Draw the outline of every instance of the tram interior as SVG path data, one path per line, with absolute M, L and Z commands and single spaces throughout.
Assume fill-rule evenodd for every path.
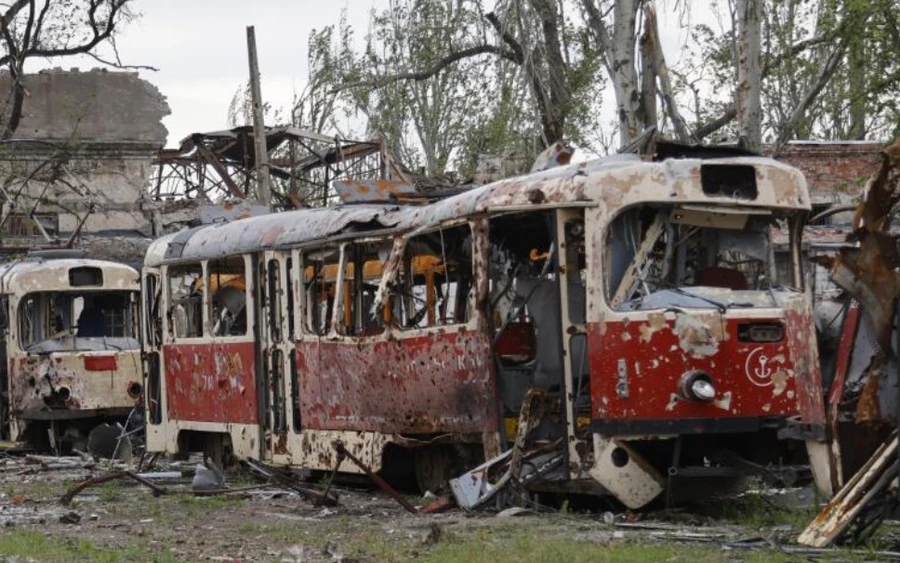
M 607 234 L 604 260 L 607 267 L 606 294 L 613 308 L 620 311 L 671 307 L 704 308 L 739 306 L 745 307 L 778 305 L 775 290 L 789 286 L 791 282 L 781 280 L 776 266 L 771 232 L 779 227 L 779 220 L 771 211 L 763 209 L 708 210 L 702 206 L 647 205 L 627 210 L 614 219 Z
M 569 356 L 571 362 L 576 414 L 589 415 L 589 383 L 585 335 L 581 330 L 563 331 L 564 317 L 574 326 L 583 325 L 585 312 L 585 263 L 584 224 L 580 216 L 564 224 L 565 243 L 561 248 L 556 237 L 556 216 L 551 212 L 509 214 L 492 218 L 490 224 L 491 261 L 490 266 L 490 310 L 495 331 L 494 352 L 500 383 L 503 406 L 506 416 L 518 416 L 529 386 L 544 389 L 549 402 L 549 410 L 536 434 L 535 439 L 560 437 L 563 433 L 565 382 L 563 338 L 568 338 Z M 566 283 L 566 312 L 564 316 L 561 304 L 561 286 Z
M 26 295 L 18 304 L 18 323 L 19 344 L 26 352 L 39 354 L 66 351 L 132 350 L 141 348 L 137 336 L 137 293 L 129 291 L 77 292 L 67 291 L 63 292 L 37 292 Z

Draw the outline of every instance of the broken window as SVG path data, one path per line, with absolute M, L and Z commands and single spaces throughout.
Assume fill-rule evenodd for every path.
M 195 338 L 203 336 L 203 307 L 205 288 L 201 263 L 187 265 L 171 266 L 167 270 L 168 304 L 168 332 L 170 338 Z
M 247 313 L 247 305 L 248 301 L 245 264 L 245 260 L 243 256 L 220 259 L 208 262 L 208 287 L 211 295 L 210 304 L 210 327 L 212 336 L 235 336 L 246 335 L 248 330 Z
M 132 349 L 140 347 L 137 340 L 137 292 L 128 291 L 80 292 L 40 292 L 27 295 L 19 302 L 19 337 L 21 348 L 31 352 L 47 352 L 86 348 L 87 344 L 82 339 L 93 338 L 101 339 L 115 349 Z M 105 349 L 106 343 L 99 347 Z
M 389 307 L 378 311 L 372 310 L 378 288 L 384 273 L 384 268 L 391 251 L 392 241 L 388 241 L 360 242 L 351 244 L 345 247 L 345 278 L 343 333 L 349 335 L 363 336 L 377 334 L 383 331 L 386 322 L 390 317 Z
M 270 364 L 271 382 L 273 392 L 272 397 L 272 407 L 270 410 L 272 418 L 272 428 L 276 433 L 281 434 L 285 433 L 287 429 L 287 422 L 285 408 L 285 402 L 284 359 L 284 355 L 282 349 L 276 349 L 269 357 Z
M 472 256 L 472 235 L 468 224 L 455 227 L 446 228 L 414 237 L 407 241 L 397 281 L 392 288 L 390 322 L 404 330 L 467 323 L 471 315 L 473 283 Z
M 295 335 L 295 304 L 293 280 L 296 278 L 293 270 L 294 266 L 294 262 L 293 258 L 288 258 L 286 262 L 286 280 L 284 287 L 287 294 L 288 335 L 288 339 L 293 339 Z
M 161 320 L 159 314 L 161 294 L 159 279 L 156 274 L 147 274 L 145 277 L 144 293 L 145 321 L 146 325 L 145 327 L 147 343 L 149 347 L 154 348 L 158 347 L 162 338 Z
M 632 208 L 618 215 L 607 231 L 604 255 L 606 295 L 614 309 L 681 307 L 776 306 L 772 291 L 781 287 L 781 280 L 775 267 L 772 233 L 779 220 L 775 211 L 757 208 L 714 208 L 700 205 L 652 206 L 646 205 Z
M 281 304 L 281 295 L 283 290 L 280 269 L 280 262 L 276 259 L 270 259 L 266 265 L 260 265 L 260 269 L 265 271 L 265 277 L 266 283 L 262 297 L 265 301 L 267 305 L 268 321 L 270 333 L 272 340 L 279 343 L 282 341 L 282 328 L 283 312 Z
M 340 261 L 340 248 L 336 246 L 331 246 L 304 252 L 303 256 L 306 309 L 304 324 L 306 331 L 313 334 L 324 335 L 328 333 L 335 308 L 336 286 L 337 275 Z

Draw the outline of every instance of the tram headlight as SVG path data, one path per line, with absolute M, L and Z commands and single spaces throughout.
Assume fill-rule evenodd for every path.
M 715 399 L 716 391 L 711 375 L 701 370 L 691 370 L 682 375 L 679 386 L 680 388 L 680 395 L 686 399 L 699 402 L 709 402 Z

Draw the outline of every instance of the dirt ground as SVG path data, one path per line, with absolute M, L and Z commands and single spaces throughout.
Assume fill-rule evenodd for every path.
M 86 489 L 67 507 L 59 499 L 72 485 L 112 469 L 107 465 L 71 458 L 59 461 L 0 455 L 0 561 L 175 562 L 211 561 L 244 562 L 517 561 L 750 561 L 868 560 L 891 558 L 896 536 L 891 522 L 883 528 L 879 536 L 862 549 L 818 552 L 801 549 L 791 542 L 815 514 L 815 500 L 808 491 L 772 491 L 713 503 L 704 509 L 667 511 L 639 514 L 607 510 L 605 506 L 560 502 L 516 514 L 484 512 L 469 514 L 455 508 L 439 514 L 410 514 L 379 490 L 338 486 L 339 505 L 321 508 L 292 492 L 270 487 L 222 496 L 198 497 L 190 492 L 190 477 L 159 483 L 170 493 L 155 498 L 148 488 L 128 480 L 112 481 Z M 247 474 L 230 474 L 228 486 L 235 488 L 260 483 Z M 197 462 L 163 465 L 155 470 L 190 470 Z M 417 506 L 430 501 L 412 496 L 407 499 Z

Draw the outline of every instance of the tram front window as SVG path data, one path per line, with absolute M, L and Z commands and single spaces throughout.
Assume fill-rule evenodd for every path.
M 138 349 L 140 345 L 136 337 L 137 307 L 137 293 L 128 291 L 114 292 L 43 292 L 28 294 L 20 302 L 18 308 L 18 334 L 20 347 L 28 352 L 43 353 L 72 350 Z
M 787 244 L 777 245 L 775 234 L 787 231 L 786 220 L 768 209 L 716 208 L 697 205 L 633 207 L 616 217 L 607 231 L 605 248 L 606 294 L 612 308 L 619 311 L 678 308 L 779 307 L 778 295 L 787 291 L 791 292 L 792 256 Z

